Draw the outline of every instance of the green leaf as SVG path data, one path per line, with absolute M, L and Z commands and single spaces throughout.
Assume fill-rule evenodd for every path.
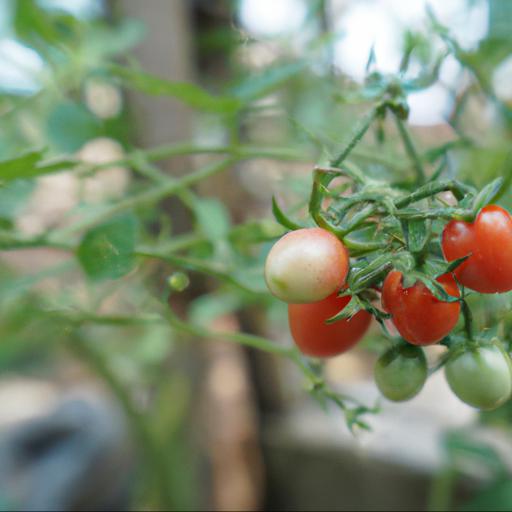
M 77 256 L 86 274 L 93 280 L 115 279 L 123 276 L 132 270 L 135 265 L 135 258 L 134 254 L 137 231 L 137 219 L 131 214 L 127 214 L 115 218 L 90 230 L 83 238 L 77 251 Z
M 264 96 L 281 86 L 303 70 L 307 65 L 307 61 L 299 61 L 290 63 L 265 69 L 260 73 L 251 75 L 235 86 L 231 91 L 232 94 L 244 102 L 249 102 Z
M 232 113 L 237 111 L 241 106 L 240 101 L 235 98 L 211 95 L 203 89 L 191 83 L 169 81 L 159 77 L 131 68 L 115 65 L 110 65 L 107 70 L 120 80 L 126 86 L 137 90 L 146 94 L 157 96 L 169 96 L 177 99 L 189 106 L 196 109 L 210 112 L 223 113 Z
M 114 25 L 108 24 L 108 26 L 96 26 L 92 27 L 91 41 L 86 45 L 85 50 L 91 53 L 90 59 L 94 62 L 94 59 L 105 57 L 110 57 L 122 54 L 129 50 L 142 40 L 146 32 L 146 28 L 140 20 L 132 19 L 124 19 Z
M 392 267 L 394 255 L 385 253 L 379 255 L 370 261 L 360 261 L 361 267 L 351 269 L 347 281 L 350 289 L 353 293 L 357 293 L 367 288 L 381 280 L 384 275 Z
M 466 260 L 470 256 L 468 255 L 457 259 L 447 263 L 444 259 L 429 257 L 424 263 L 424 270 L 426 274 L 431 275 L 437 278 L 438 277 L 448 273 L 452 272 Z
M 204 237 L 214 243 L 219 241 L 228 237 L 231 225 L 230 215 L 225 205 L 219 200 L 211 198 L 200 198 L 202 199 L 194 204 L 194 209 L 199 227 Z
M 466 255 L 466 256 L 456 259 L 450 262 L 445 268 L 438 276 L 441 275 L 452 272 L 468 259 L 471 255 Z
M 269 219 L 263 219 L 261 220 L 255 220 L 246 222 L 233 227 L 229 234 L 229 238 L 232 244 L 238 245 L 241 250 L 245 249 L 252 244 L 270 241 L 285 234 L 286 230 L 279 224 L 273 220 Z
M 391 319 L 392 315 L 385 312 L 374 306 L 372 302 L 367 298 L 363 296 L 360 296 L 360 300 L 362 305 L 364 309 L 375 317 L 377 321 L 381 322 L 384 320 Z
M 48 138 L 59 151 L 72 153 L 80 149 L 85 143 L 101 134 L 101 124 L 97 118 L 82 105 L 78 103 L 68 102 L 58 104 L 49 114 L 46 123 Z
M 38 45 L 42 41 L 52 44 L 58 43 L 61 35 L 57 29 L 51 15 L 34 0 L 25 0 L 21 2 L 14 2 L 13 23 L 16 33 L 20 38 L 33 44 L 37 42 Z
M 16 180 L 11 182 L 0 188 L 0 218 L 12 220 L 17 216 L 32 193 L 35 183 L 30 180 Z
M 483 490 L 479 491 L 474 498 L 462 505 L 458 510 L 465 512 L 510 511 L 510 507 L 512 502 L 512 482 L 509 477 L 504 475 L 502 479 L 491 484 Z
M 405 274 L 409 272 L 413 269 L 415 265 L 415 261 L 413 256 L 408 252 L 404 251 L 395 255 L 393 258 L 393 264 L 395 269 Z
M 331 324 L 340 320 L 345 319 L 350 319 L 363 308 L 358 296 L 357 295 L 353 295 L 350 300 L 349 303 L 344 306 L 344 308 L 335 315 L 327 319 L 326 322 L 327 324 Z
M 7 160 L 0 161 L 0 182 L 8 182 L 13 180 L 37 177 L 38 176 L 51 173 L 70 168 L 77 164 L 75 160 L 60 160 L 43 162 L 42 159 L 44 154 L 44 150 L 32 150 L 20 156 Z
M 33 169 L 42 158 L 45 150 L 33 150 L 22 155 L 11 159 L 0 161 L 0 181 L 6 181 L 26 177 L 26 172 L 32 172 Z
M 420 272 L 410 272 L 410 277 L 421 281 L 432 294 L 437 299 L 443 302 L 458 302 L 460 299 L 457 297 L 452 296 L 447 293 L 442 284 L 437 281 L 429 276 Z
M 503 177 L 499 177 L 488 184 L 478 193 L 473 202 L 472 210 L 476 215 L 480 210 L 482 208 L 492 202 L 493 200 L 499 193 L 504 181 Z
M 419 253 L 423 251 L 430 238 L 431 230 L 431 220 L 416 219 L 414 220 L 405 221 L 406 228 L 404 231 L 406 234 L 406 238 L 409 250 L 413 253 Z
M 291 230 L 297 230 L 304 226 L 302 226 L 288 218 L 284 212 L 280 208 L 274 196 L 272 198 L 272 211 L 274 216 L 278 223 L 287 228 Z
M 484 465 L 497 476 L 507 473 L 507 468 L 502 458 L 499 454 L 492 446 L 471 437 L 469 433 L 457 432 L 456 431 L 446 435 L 444 442 L 446 452 L 450 460 L 454 464 L 457 462 L 464 464 L 469 462 L 471 464 Z

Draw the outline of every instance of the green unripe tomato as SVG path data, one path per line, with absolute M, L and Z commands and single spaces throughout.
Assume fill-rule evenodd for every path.
M 394 347 L 386 352 L 377 360 L 374 371 L 374 375 L 376 383 L 381 393 L 390 400 L 399 402 L 409 400 L 418 394 L 423 387 L 428 375 L 427 364 L 426 358 L 423 351 L 420 347 L 409 345 L 403 345 L 398 347 Z
M 498 345 L 487 345 L 455 351 L 445 365 L 445 376 L 450 387 L 456 396 L 464 402 L 479 409 L 490 410 L 497 408 L 509 399 L 512 392 L 512 381 L 511 362 L 509 356 Z
M 185 290 L 189 286 L 190 282 L 188 275 L 182 272 L 174 272 L 168 279 L 168 283 L 170 288 L 175 291 L 181 292 Z

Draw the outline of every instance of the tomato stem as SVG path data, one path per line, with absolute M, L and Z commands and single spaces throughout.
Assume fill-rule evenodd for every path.
M 397 126 L 399 133 L 401 137 L 406 151 L 411 160 L 416 173 L 416 183 L 421 185 L 427 181 L 425 171 L 422 164 L 421 159 L 415 147 L 410 134 L 402 120 L 398 116 L 393 109 L 394 116 Z
M 464 320 L 464 325 L 465 331 L 468 341 L 474 341 L 474 327 L 473 316 L 468 304 L 466 300 L 463 297 L 460 301 Z
M 372 109 L 362 121 L 356 130 L 355 134 L 339 155 L 334 159 L 332 160 L 331 165 L 334 167 L 338 167 L 346 158 L 357 144 L 363 137 L 375 119 L 382 111 L 384 107 L 383 104 L 380 103 Z

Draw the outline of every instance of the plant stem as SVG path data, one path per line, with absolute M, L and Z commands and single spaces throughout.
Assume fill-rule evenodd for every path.
M 55 242 L 66 238 L 70 235 L 87 229 L 107 218 L 119 213 L 144 205 L 155 203 L 170 195 L 172 195 L 205 179 L 221 172 L 225 170 L 238 160 L 235 158 L 227 158 L 217 162 L 203 167 L 193 172 L 184 175 L 180 178 L 164 184 L 158 184 L 151 188 L 127 198 L 101 208 L 97 208 L 93 214 L 83 219 L 68 227 L 62 228 L 55 231 L 51 234 L 51 240 Z
M 474 329 L 473 316 L 471 311 L 466 300 L 463 297 L 460 302 L 464 320 L 464 327 L 468 341 L 474 341 Z
M 434 512 L 451 510 L 453 490 L 456 478 L 456 472 L 450 465 L 444 468 L 437 474 L 432 483 L 428 499 L 428 505 L 427 510 L 430 512 Z
M 416 174 L 416 180 L 417 184 L 422 185 L 427 181 L 425 172 L 419 155 L 415 148 L 415 147 L 409 132 L 402 120 L 396 115 L 394 115 L 395 120 L 406 151 L 413 164 Z
M 359 141 L 361 140 L 377 116 L 382 107 L 380 104 L 372 109 L 361 122 L 358 126 L 353 137 L 338 156 L 332 160 L 331 165 L 333 167 L 339 167 Z
M 408 211 L 404 210 L 395 212 L 394 215 L 399 218 L 404 219 L 412 220 L 417 219 L 440 219 L 451 220 L 455 218 L 470 216 L 472 215 L 471 210 L 463 210 L 456 208 L 446 207 L 448 208 L 435 209 L 428 211 Z
M 170 490 L 171 482 L 166 455 L 162 450 L 157 439 L 155 439 L 150 425 L 146 422 L 145 417 L 138 409 L 128 391 L 110 368 L 101 353 L 79 336 L 76 336 L 68 346 L 79 355 L 81 359 L 87 361 L 94 370 L 96 374 L 104 380 L 121 405 L 135 437 L 142 448 L 143 454 L 152 470 L 154 482 L 157 482 L 162 510 L 174 510 L 174 501 Z
M 396 208 L 403 208 L 413 203 L 426 198 L 431 197 L 441 192 L 450 191 L 454 194 L 457 199 L 462 199 L 467 193 L 473 193 L 473 189 L 455 180 L 451 180 L 449 181 L 441 181 L 428 183 L 420 187 L 414 192 L 396 200 L 394 202 Z
M 137 149 L 130 152 L 124 158 L 98 164 L 86 165 L 84 171 L 85 174 L 92 174 L 98 171 L 115 166 L 136 166 L 142 155 L 148 162 L 154 162 L 177 156 L 204 154 L 223 154 L 238 158 L 248 158 L 253 159 L 260 158 L 264 158 L 280 160 L 301 161 L 308 159 L 306 155 L 292 149 L 275 147 L 262 147 L 246 145 L 204 146 L 187 143 L 176 143 L 159 146 L 145 150 Z
M 207 328 L 181 320 L 174 312 L 171 307 L 169 308 L 168 317 L 169 323 L 176 331 L 201 338 L 216 339 L 236 343 L 276 355 L 283 356 L 291 360 L 295 360 L 295 349 L 279 345 L 269 340 L 258 336 L 236 332 L 229 332 L 213 331 Z
M 228 268 L 224 268 L 204 260 L 169 254 L 162 254 L 158 252 L 136 250 L 135 255 L 142 257 L 159 259 L 190 271 L 200 272 L 209 275 L 227 283 L 235 286 L 243 291 L 258 295 L 267 295 L 266 290 L 259 290 L 251 288 L 246 285 L 233 276 L 233 272 Z
M 394 205 L 396 209 L 403 208 L 413 203 L 432 196 L 444 191 L 451 191 L 459 200 L 467 194 L 473 193 L 473 189 L 455 180 L 450 181 L 436 182 L 426 183 L 415 191 L 401 198 L 394 200 Z M 356 213 L 345 225 L 339 226 L 335 226 L 330 223 L 320 211 L 316 207 L 316 213 L 314 217 L 318 224 L 330 230 L 339 237 L 342 238 L 359 227 L 370 217 L 379 212 L 379 206 L 374 203 L 367 205 Z M 434 216 L 422 212 L 401 214 L 395 211 L 395 215 L 399 216 L 415 218 L 446 218 L 445 212 L 436 211 Z M 461 217 L 470 216 L 470 212 L 466 212 L 459 209 L 455 209 L 448 213 Z M 317 204 L 320 204 L 322 196 L 317 184 L 316 197 Z M 314 187 L 312 197 L 316 196 Z

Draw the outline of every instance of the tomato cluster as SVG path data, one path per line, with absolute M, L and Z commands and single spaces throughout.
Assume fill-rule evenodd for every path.
M 442 290 L 444 300 L 420 279 L 406 284 L 403 273 L 397 270 L 388 271 L 380 288 L 382 308 L 402 338 L 378 359 L 375 368 L 375 381 L 382 394 L 392 401 L 409 400 L 422 389 L 428 374 L 427 361 L 421 347 L 442 342 L 457 325 L 461 311 L 463 287 L 482 293 L 501 293 L 512 289 L 512 218 L 506 210 L 491 204 L 481 209 L 473 222 L 452 219 L 444 228 L 441 239 L 442 251 L 447 262 L 456 261 L 457 265 L 435 279 L 434 285 Z M 359 308 L 346 315 L 342 313 L 351 300 L 346 283 L 350 268 L 349 252 L 339 238 L 324 228 L 303 228 L 286 234 L 274 245 L 266 261 L 265 276 L 268 287 L 275 296 L 288 303 L 288 317 L 291 334 L 297 346 L 305 355 L 322 358 L 335 356 L 349 350 L 361 340 L 370 326 L 373 308 Z M 451 349 L 446 359 L 445 374 L 451 389 L 464 402 L 481 409 L 492 409 L 507 401 L 512 392 L 512 365 L 509 357 L 498 341 L 484 342 L 467 339 Z
M 364 335 L 370 325 L 371 315 L 365 311 L 360 311 L 351 318 L 332 323 L 325 322 L 344 309 L 350 300 L 349 296 L 338 297 L 338 293 L 342 289 L 349 270 L 349 258 L 347 249 L 333 234 L 321 228 L 304 228 L 286 234 L 275 244 L 268 255 L 265 267 L 265 278 L 270 291 L 278 298 L 288 303 L 288 316 L 291 333 L 299 349 L 306 355 L 317 357 L 331 357 L 342 353 L 353 347 Z

